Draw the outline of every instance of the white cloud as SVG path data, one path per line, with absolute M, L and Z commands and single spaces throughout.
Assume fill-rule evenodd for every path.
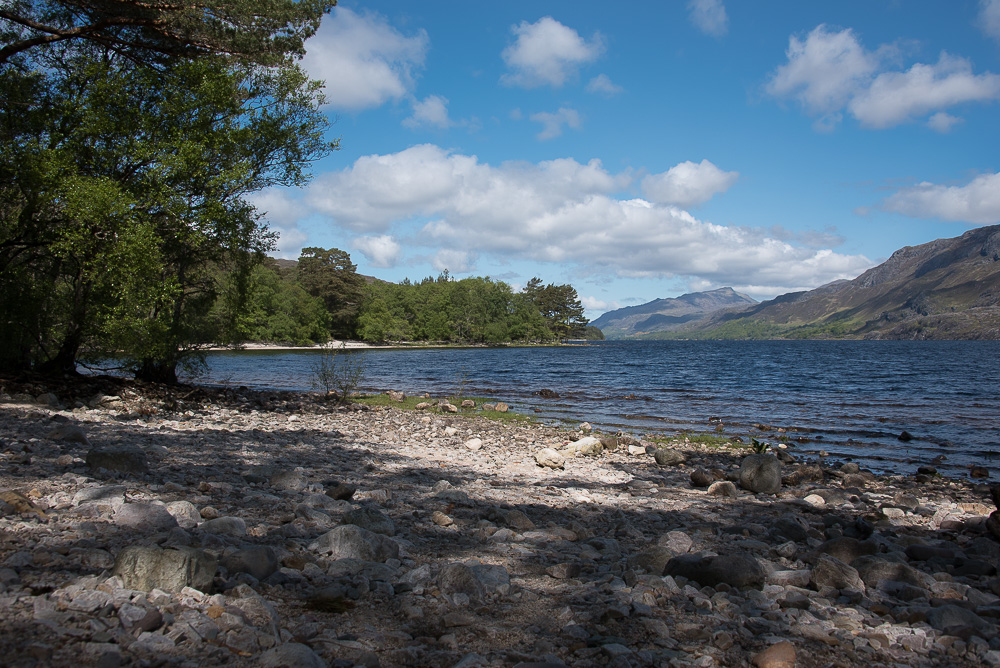
M 413 102 L 413 115 L 403 121 L 403 125 L 412 128 L 417 128 L 423 126 L 431 126 L 446 129 L 453 124 L 448 115 L 448 99 L 437 95 L 429 95 L 424 100 Z
M 810 114 L 828 118 L 832 115 L 838 121 L 840 112 L 850 99 L 867 81 L 880 65 L 878 56 L 864 49 L 850 29 L 831 33 L 824 24 L 811 31 L 804 41 L 792 35 L 786 54 L 789 62 L 778 67 L 766 87 L 767 92 L 777 97 L 791 97 L 799 101 Z
M 838 278 L 852 278 L 871 266 L 868 258 L 803 246 L 778 238 L 767 230 L 726 227 L 702 221 L 680 208 L 644 199 L 623 200 L 616 195 L 634 186 L 637 176 L 630 171 L 611 174 L 597 159 L 584 164 L 568 158 L 535 163 L 511 162 L 494 165 L 479 162 L 475 156 L 457 154 L 432 145 L 420 145 L 394 154 L 365 156 L 343 171 L 320 176 L 309 186 L 305 203 L 340 229 L 354 230 L 364 237 L 407 238 L 407 250 L 431 256 L 436 271 L 469 272 L 478 253 L 488 253 L 499 262 L 566 263 L 581 275 L 699 279 L 717 286 L 737 284 L 786 287 L 817 286 Z M 687 184 L 701 184 L 686 196 L 694 201 L 720 190 L 698 179 L 713 172 L 705 162 L 688 166 L 694 175 Z M 720 172 L 726 182 L 732 173 Z
M 451 274 L 457 274 L 468 273 L 474 270 L 475 266 L 472 254 L 468 251 L 449 249 L 442 249 L 436 253 L 432 261 L 432 265 L 434 269 L 440 272 L 447 270 Z
M 363 254 L 373 267 L 387 268 L 394 267 L 397 263 L 401 254 L 401 246 L 391 235 L 371 236 L 359 237 L 352 242 L 352 246 Z
M 721 0 L 688 0 L 688 8 L 692 22 L 703 32 L 711 36 L 720 37 L 728 33 L 728 16 Z
M 542 112 L 536 113 L 530 116 L 530 120 L 542 124 L 543 128 L 536 136 L 540 140 L 547 140 L 555 138 L 562 135 L 564 126 L 574 129 L 578 129 L 582 126 L 582 122 L 578 112 L 572 109 L 566 108 L 560 108 L 556 113 Z
M 528 88 L 532 88 L 547 85 L 560 88 L 570 78 L 575 76 L 580 66 L 596 60 L 604 50 L 603 39 L 598 32 L 588 40 L 583 39 L 577 31 L 562 24 L 551 17 L 544 17 L 531 24 L 525 21 L 511 28 L 516 40 L 502 51 L 502 58 L 511 71 L 500 78 L 504 84 Z
M 943 52 L 935 64 L 916 63 L 904 71 L 889 71 L 884 68 L 892 56 L 898 55 L 894 46 L 884 45 L 873 51 L 867 50 L 850 28 L 835 32 L 820 24 L 803 41 L 792 35 L 786 55 L 789 61 L 775 70 L 764 89 L 774 97 L 797 99 L 810 115 L 817 117 L 816 128 L 822 130 L 834 129 L 846 110 L 865 127 L 885 128 L 924 118 L 932 129 L 945 131 L 961 119 L 948 115 L 940 116 L 942 110 L 964 103 L 1000 100 L 1000 76 L 991 73 L 973 74 L 970 61 Z
M 429 42 L 426 32 L 421 30 L 410 36 L 404 35 L 388 24 L 385 18 L 373 13 L 359 14 L 342 7 L 337 7 L 331 16 L 326 17 L 316 35 L 307 42 L 307 52 L 301 63 L 312 78 L 324 80 L 328 104 L 336 109 L 355 110 L 377 107 L 391 100 L 403 99 L 412 93 L 414 86 L 413 72 L 423 65 Z
M 735 183 L 739 176 L 738 172 L 725 172 L 709 161 L 703 159 L 700 163 L 686 161 L 673 167 L 665 173 L 650 175 L 642 180 L 642 192 L 649 200 L 661 204 L 675 205 L 685 209 L 699 205 L 707 201 L 716 194 L 725 192 Z
M 580 301 L 587 312 L 594 313 L 601 313 L 621 308 L 620 302 L 616 301 L 605 301 L 592 296 L 580 296 Z
M 924 116 L 935 110 L 947 108 L 961 103 L 993 100 L 1000 98 L 1000 76 L 989 73 L 974 76 L 970 61 L 942 53 L 936 65 L 915 64 L 905 72 L 886 72 L 877 76 L 867 88 L 858 92 L 849 103 L 850 112 L 864 125 L 875 128 L 889 127 Z
M 954 126 L 963 122 L 963 119 L 953 116 L 944 112 L 938 112 L 929 117 L 927 121 L 928 127 L 940 133 L 945 134 L 951 131 Z
M 613 83 L 609 77 L 605 74 L 600 74 L 589 81 L 586 87 L 587 92 L 603 95 L 609 97 L 622 93 L 624 91 L 623 87 Z
M 925 182 L 911 188 L 900 190 L 882 203 L 883 209 L 918 218 L 938 218 L 942 220 L 987 225 L 1000 223 L 1000 173 L 980 175 L 964 186 L 945 186 Z
M 1000 0 L 980 0 L 979 24 L 982 30 L 988 35 L 996 40 L 1000 41 Z

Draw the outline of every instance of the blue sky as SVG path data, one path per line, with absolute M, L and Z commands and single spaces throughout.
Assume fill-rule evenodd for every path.
M 350 253 L 360 272 L 393 281 L 423 278 L 447 269 L 455 276 L 490 276 L 520 288 L 532 277 L 575 286 L 592 319 L 611 309 L 728 285 L 759 299 L 857 276 L 901 247 L 953 236 L 1000 220 L 1000 0 L 875 0 L 827 2 L 705 0 L 650 2 L 520 2 L 343 0 L 308 43 L 303 67 L 326 83 L 327 111 L 342 148 L 314 166 L 314 178 L 306 188 L 268 190 L 253 199 L 279 237 L 277 256 L 295 258 L 303 246 L 338 247 Z

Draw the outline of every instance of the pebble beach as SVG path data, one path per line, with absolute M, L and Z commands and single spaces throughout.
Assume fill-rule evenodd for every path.
M 488 418 L 503 406 L 457 406 L 429 396 L 420 410 L 339 404 L 319 395 L 192 387 L 165 388 L 97 378 L 70 384 L 6 381 L 0 389 L 0 662 L 12 666 L 523 666 L 756 666 L 760 668 L 839 666 L 1000 666 L 999 489 L 974 478 L 946 479 L 927 467 L 906 475 L 878 476 L 850 462 L 798 456 L 792 448 L 756 453 L 746 444 L 711 445 L 681 438 L 660 440 Z

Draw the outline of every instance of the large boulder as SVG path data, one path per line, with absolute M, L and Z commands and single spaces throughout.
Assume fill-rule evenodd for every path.
M 164 549 L 154 546 L 140 546 L 135 545 L 124 548 L 118 555 L 113 566 L 113 574 L 121 577 L 126 588 L 147 591 L 158 588 L 168 591 L 178 592 L 186 586 L 206 593 L 211 591 L 213 581 L 218 565 L 217 559 L 208 552 L 186 547 Z
M 739 475 L 740 486 L 745 489 L 754 493 L 763 493 L 774 494 L 780 491 L 781 485 L 781 464 L 775 456 L 770 454 L 753 454 L 746 457 L 741 464 Z
M 677 466 L 686 462 L 686 456 L 678 450 L 661 447 L 656 449 L 653 456 L 656 463 L 660 466 Z
M 563 469 L 565 466 L 565 458 L 558 452 L 551 448 L 545 448 L 535 453 L 534 457 L 536 462 L 539 466 L 556 469 Z
M 365 561 L 384 562 L 390 559 L 399 558 L 399 545 L 391 539 L 383 535 L 375 533 L 354 525 L 341 525 L 321 536 L 310 545 L 310 549 L 323 553 L 328 553 L 337 559 L 349 558 Z

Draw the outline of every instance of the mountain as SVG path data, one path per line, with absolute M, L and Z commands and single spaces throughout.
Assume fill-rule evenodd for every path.
M 650 334 L 647 338 L 858 338 L 881 339 L 1000 339 L 1000 224 L 972 230 L 958 237 L 900 249 L 885 262 L 865 272 L 855 279 L 838 281 L 807 292 L 791 293 L 739 310 L 718 311 L 698 320 L 686 323 L 671 333 Z
M 687 294 L 674 298 L 659 299 L 637 306 L 623 308 L 605 313 L 589 324 L 602 330 L 606 338 L 613 339 L 627 338 L 661 332 L 675 331 L 684 324 L 697 320 L 712 312 L 722 309 L 757 304 L 752 298 L 727 287 L 711 291 Z

